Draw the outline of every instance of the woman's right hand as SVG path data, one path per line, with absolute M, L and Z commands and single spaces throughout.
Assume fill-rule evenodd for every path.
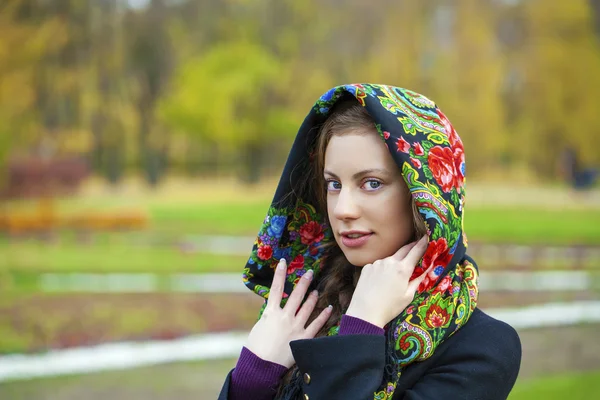
M 399 314 L 411 303 L 420 284 L 430 271 L 432 267 L 413 280 L 409 282 L 418 261 L 424 254 L 428 246 L 427 235 L 420 239 L 422 240 L 405 245 L 393 255 L 363 267 L 356 287 L 346 314 L 366 321 L 382 328 Z
M 307 299 L 298 311 L 313 276 L 312 269 L 304 274 L 297 284 L 284 307 L 280 306 L 286 275 L 287 267 L 286 262 L 282 259 L 276 268 L 268 299 L 267 305 L 261 317 L 250 332 L 247 342 L 246 347 L 261 359 L 273 362 L 289 368 L 295 363 L 289 344 L 293 340 L 314 338 L 327 321 L 331 314 L 331 307 L 326 308 L 308 327 L 304 327 L 316 304 L 318 295 L 315 291 L 309 295 Z

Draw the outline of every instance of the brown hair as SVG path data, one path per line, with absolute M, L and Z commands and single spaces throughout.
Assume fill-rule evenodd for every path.
M 311 190 L 317 201 L 316 205 L 321 215 L 327 216 L 327 209 L 325 180 L 323 176 L 326 149 L 332 137 L 368 131 L 378 135 L 374 121 L 365 108 L 352 98 L 338 102 L 330 115 L 320 128 L 316 141 L 310 169 L 311 173 L 304 175 L 307 177 L 304 185 Z M 318 301 L 309 319 L 308 323 L 312 322 L 328 305 L 333 305 L 332 314 L 327 322 L 318 333 L 317 337 L 326 336 L 329 330 L 339 323 L 343 314 L 349 305 L 357 282 L 360 276 L 361 268 L 353 265 L 349 262 L 336 242 L 332 241 L 327 246 L 321 266 L 322 275 L 317 288 L 319 292 Z M 413 212 L 414 240 L 426 234 L 426 227 L 412 196 L 409 196 Z M 286 374 L 282 380 L 279 388 L 278 399 L 286 385 L 290 383 L 298 367 L 294 366 Z

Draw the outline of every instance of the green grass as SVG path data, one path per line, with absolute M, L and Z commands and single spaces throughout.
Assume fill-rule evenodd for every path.
M 594 371 L 590 372 L 568 374 L 534 379 L 518 383 L 509 397 L 509 400 L 527 400 L 538 399 L 551 400 L 558 399 L 580 400 L 595 399 L 600 393 L 600 371 Z
M 466 210 L 465 221 L 465 230 L 472 241 L 496 243 L 505 242 L 520 244 L 546 244 L 551 245 L 583 244 L 596 245 L 600 243 L 600 210 L 596 209 L 583 210 L 573 209 L 557 210 L 518 208 L 472 208 Z M 267 211 L 268 203 L 258 201 L 247 204 L 209 204 L 172 207 L 166 205 L 151 207 L 149 211 L 155 228 L 161 230 L 175 230 L 205 234 L 252 235 L 256 234 Z
M 0 271 L 112 272 L 239 272 L 247 260 L 247 256 L 228 256 L 208 254 L 185 254 L 172 245 L 187 236 L 200 235 L 256 235 L 270 203 L 269 197 L 255 194 L 246 196 L 237 195 L 219 196 L 196 198 L 192 196 L 156 198 L 132 200 L 126 197 L 107 197 L 103 203 L 94 198 L 71 199 L 58 201 L 57 206 L 60 215 L 85 211 L 131 208 L 148 212 L 151 224 L 147 230 L 140 232 L 94 232 L 93 243 L 83 244 L 76 242 L 73 233 L 61 233 L 57 244 L 44 244 L 34 240 L 9 242 L 0 239 Z M 573 244 L 600 245 L 600 208 L 588 209 L 535 209 L 519 207 L 479 207 L 468 207 L 465 218 L 465 230 L 471 242 L 558 245 L 569 245 Z M 19 212 L 26 212 L 25 205 L 18 203 L 13 207 Z
M 25 242 L 21 243 L 0 244 L 0 251 L 3 255 L 0 259 L 0 271 L 13 270 L 39 272 L 160 272 L 168 273 L 185 272 L 218 272 L 241 271 L 249 256 L 228 256 L 209 254 L 186 254 L 175 248 L 142 246 L 137 247 L 122 245 L 79 245 L 70 243 L 54 245 L 39 243 Z
M 254 236 L 258 230 L 266 212 L 267 204 L 264 200 L 253 200 L 246 202 L 239 202 L 187 204 L 160 203 L 149 206 L 152 224 L 148 231 L 125 233 L 95 233 L 93 243 L 82 244 L 75 241 L 72 234 L 62 234 L 57 244 L 46 244 L 34 240 L 9 242 L 0 239 L 0 271 L 111 272 L 238 272 L 244 266 L 248 256 L 229 256 L 209 254 L 186 254 L 171 244 L 189 235 L 227 234 Z M 505 208 L 476 208 L 466 212 L 465 229 L 471 242 L 560 245 L 579 244 L 596 245 L 600 244 L 600 210 L 566 210 L 560 211 Z
M 177 238 L 187 234 L 256 235 L 270 204 L 272 189 L 267 194 L 241 191 L 229 193 L 217 187 L 201 197 L 197 193 L 186 196 L 135 198 L 120 196 L 97 198 L 73 198 L 56 201 L 56 208 L 58 215 L 66 216 L 87 213 L 133 210 L 146 212 L 150 219 L 149 231 L 165 238 Z M 488 242 L 514 242 L 518 244 L 542 243 L 547 244 L 600 244 L 600 207 L 536 208 L 529 206 L 483 206 L 476 204 L 466 206 L 465 228 L 470 240 Z M 21 202 L 6 207 L 6 212 L 26 213 L 32 214 L 36 212 L 35 203 Z
M 493 243 L 535 244 L 554 245 L 584 244 L 591 245 L 600 245 L 600 210 L 595 209 L 591 210 L 558 210 L 517 208 L 476 208 L 467 210 L 465 216 L 465 230 L 470 240 Z
M 600 243 L 600 209 L 583 210 L 573 209 L 560 210 L 517 208 L 468 208 L 465 215 L 465 230 L 471 240 L 491 243 L 506 242 L 518 244 L 585 244 L 596 245 Z M 247 203 L 238 203 L 189 205 L 173 207 L 168 205 L 153 206 L 149 208 L 154 227 L 159 230 L 176 230 L 201 234 L 255 235 L 268 209 L 268 202 L 255 201 Z
M 267 213 L 269 205 L 269 201 L 240 201 L 236 202 L 227 202 L 196 204 L 182 204 L 174 206 L 170 204 L 153 205 L 148 208 L 154 229 L 165 231 L 177 230 L 180 232 L 200 234 L 243 235 L 253 235 L 257 233 L 264 218 Z

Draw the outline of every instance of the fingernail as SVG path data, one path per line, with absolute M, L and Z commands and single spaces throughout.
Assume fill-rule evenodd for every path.
M 310 270 L 306 272 L 303 276 L 304 279 L 311 279 L 313 275 L 313 270 Z
M 313 290 L 311 293 L 311 295 L 316 296 L 318 296 L 318 290 Z
M 285 269 L 285 259 L 281 258 L 279 262 L 277 268 L 281 270 Z
M 331 311 L 333 307 L 334 306 L 330 305 L 326 308 Z

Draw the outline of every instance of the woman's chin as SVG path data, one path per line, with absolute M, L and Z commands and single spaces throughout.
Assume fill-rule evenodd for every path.
M 375 262 L 378 258 L 364 254 L 359 254 L 359 251 L 344 251 L 344 254 L 347 260 L 353 265 L 361 268 L 366 265 Z

